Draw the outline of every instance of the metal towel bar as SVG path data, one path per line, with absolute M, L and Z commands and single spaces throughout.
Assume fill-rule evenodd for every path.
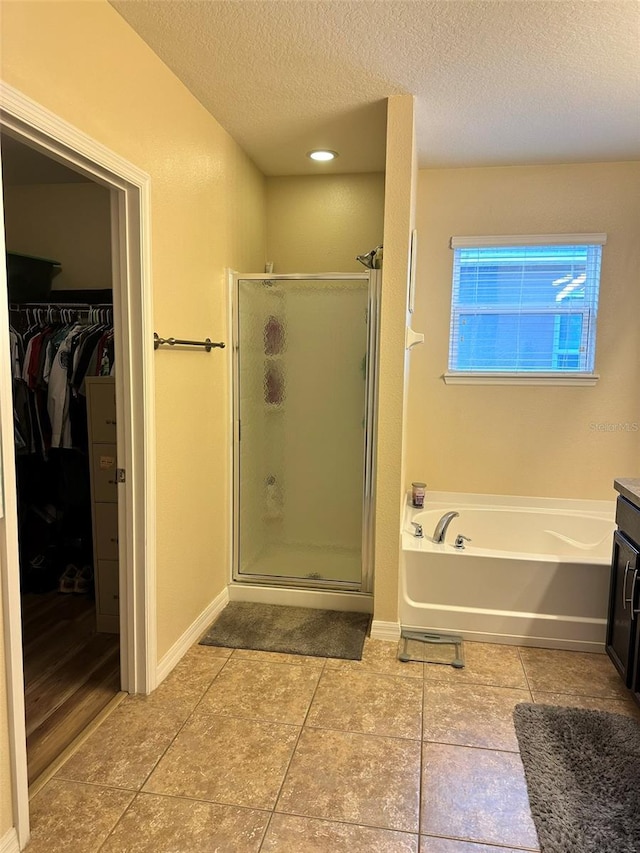
M 154 331 L 154 349 L 156 350 L 162 345 L 166 344 L 170 346 L 180 345 L 187 346 L 202 346 L 208 353 L 214 348 L 224 348 L 226 343 L 220 342 L 212 342 L 208 337 L 203 341 L 196 341 L 172 338 L 161 338 Z

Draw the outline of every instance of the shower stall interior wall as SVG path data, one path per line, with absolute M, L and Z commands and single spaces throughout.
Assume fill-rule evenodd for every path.
M 354 274 L 235 276 L 233 281 L 234 323 L 234 414 L 236 421 L 234 448 L 234 580 L 303 588 L 369 592 L 371 585 L 371 489 L 373 465 L 378 272 Z

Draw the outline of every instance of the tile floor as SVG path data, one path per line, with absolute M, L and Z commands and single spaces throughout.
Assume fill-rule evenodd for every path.
M 512 720 L 513 705 L 525 701 L 592 707 L 640 716 L 606 656 L 466 642 L 466 669 L 396 661 L 396 643 L 367 640 L 362 661 L 353 662 L 194 646 L 158 690 L 150 697 L 127 697 L 32 800 L 32 840 L 28 853 L 214 853 L 511 853 L 538 850 Z

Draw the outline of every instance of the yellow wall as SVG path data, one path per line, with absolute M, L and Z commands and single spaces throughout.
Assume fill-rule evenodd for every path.
M 640 432 L 632 429 L 640 423 L 640 349 L 638 341 L 640 245 L 640 163 L 622 163 L 420 171 L 417 216 L 419 254 L 414 327 L 425 333 L 427 343 L 412 350 L 408 408 L 407 487 L 411 480 L 426 480 L 430 489 L 466 492 L 604 499 L 613 497 L 613 478 L 639 475 Z M 596 387 L 467 386 L 445 385 L 441 377 L 447 368 L 452 266 L 451 235 L 528 234 L 606 232 L 609 238 L 603 250 L 595 368 L 601 377 Z M 595 424 L 630 424 L 631 430 L 596 429 Z
M 3 3 L 2 10 L 2 73 L 3 79 L 151 175 L 152 250 L 155 329 L 166 336 L 228 340 L 225 267 L 259 271 L 265 260 L 265 180 L 238 146 L 107 3 L 99 1 L 78 3 L 56 2 Z M 163 351 L 156 353 L 157 457 L 158 654 L 161 658 L 226 583 L 228 578 L 229 520 L 229 451 L 227 362 L 230 350 L 219 351 Z
M 5 227 L 7 251 L 33 255 L 60 261 L 63 270 L 53 279 L 53 289 L 108 289 L 112 287 L 110 221 L 110 195 L 107 189 L 95 183 L 67 183 L 6 186 L 4 192 Z
M 275 273 L 296 272 L 360 272 L 365 268 L 354 258 L 383 242 L 384 189 L 384 173 L 366 173 L 364 174 L 281 177 L 267 177 L 267 260 L 273 261 Z

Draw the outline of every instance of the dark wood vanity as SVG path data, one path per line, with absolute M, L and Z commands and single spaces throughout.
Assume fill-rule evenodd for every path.
M 640 705 L 640 562 L 638 558 L 640 553 L 640 479 L 624 479 L 613 482 L 619 494 L 616 505 L 616 519 L 617 529 L 614 534 L 606 642 L 606 651 L 635 699 Z

